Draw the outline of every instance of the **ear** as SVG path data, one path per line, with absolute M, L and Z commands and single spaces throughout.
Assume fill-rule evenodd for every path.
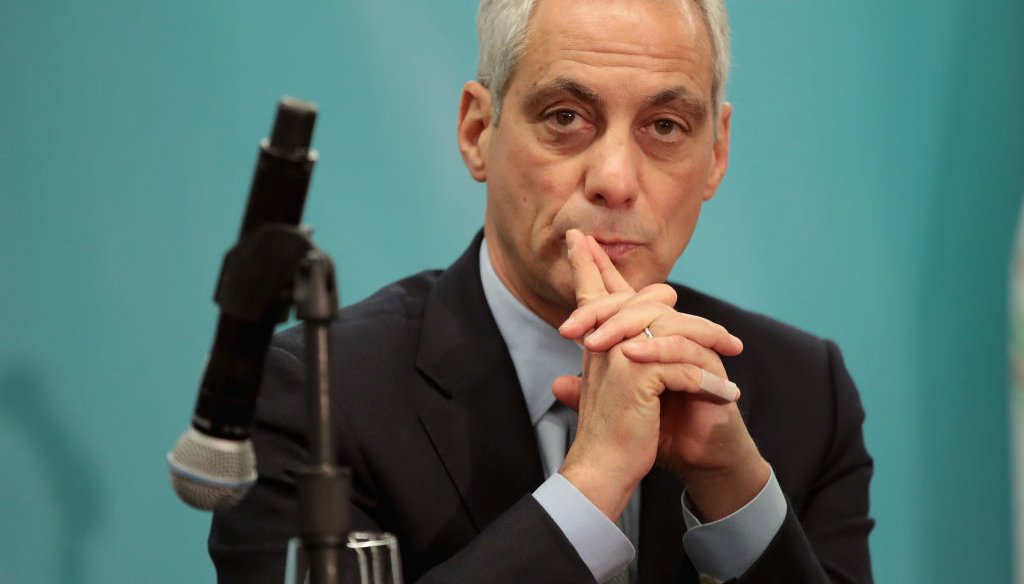
M 476 81 L 469 81 L 463 88 L 460 105 L 457 133 L 459 148 L 466 166 L 471 176 L 476 180 L 482 182 L 486 181 L 486 158 L 491 126 L 491 95 L 488 89 Z
M 730 103 L 724 102 L 720 105 L 718 118 L 716 122 L 717 126 L 717 135 L 713 148 L 710 172 L 703 199 L 707 201 L 713 197 L 725 175 L 728 165 L 730 146 L 730 130 L 732 107 Z

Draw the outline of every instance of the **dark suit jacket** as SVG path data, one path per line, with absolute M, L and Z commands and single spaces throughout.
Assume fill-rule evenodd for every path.
M 352 528 L 388 531 L 398 536 L 406 581 L 459 583 L 553 583 L 593 582 L 591 575 L 563 534 L 529 494 L 543 481 L 537 442 L 507 349 L 487 306 L 478 271 L 479 235 L 467 252 L 446 271 L 424 272 L 388 286 L 364 301 L 343 310 L 332 328 L 330 373 L 334 427 L 342 463 L 350 467 L 353 475 Z M 873 467 L 862 441 L 863 408 L 834 344 L 678 285 L 680 311 L 700 315 L 722 324 L 745 341 L 744 354 L 724 361 L 730 377 L 744 390 L 739 406 L 762 455 L 771 463 L 789 503 L 786 519 L 770 546 L 739 582 L 870 582 L 867 536 L 874 522 L 868 518 L 868 486 Z M 295 470 L 305 461 L 304 336 L 299 326 L 277 335 L 269 357 L 254 437 L 260 481 L 244 502 L 232 511 L 215 513 L 208 545 L 222 583 L 283 583 L 285 543 L 295 533 Z M 642 483 L 639 576 L 641 583 L 697 582 L 697 576 L 682 548 L 681 483 L 670 473 L 656 467 Z

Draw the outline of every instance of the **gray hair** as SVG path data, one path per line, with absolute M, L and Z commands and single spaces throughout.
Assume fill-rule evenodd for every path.
M 477 17 L 477 30 L 480 50 L 478 72 L 478 81 L 490 90 L 492 97 L 492 112 L 496 124 L 500 117 L 501 106 L 507 90 L 507 86 L 523 50 L 529 21 L 537 0 L 481 0 Z M 715 112 L 723 100 L 730 64 L 730 33 L 724 0 L 676 0 L 681 3 L 692 2 L 700 11 L 708 30 L 714 54 L 714 72 L 712 88 L 712 96 Z

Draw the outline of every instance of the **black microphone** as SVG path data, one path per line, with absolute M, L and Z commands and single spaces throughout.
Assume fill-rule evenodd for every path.
M 261 261 L 262 255 L 280 253 L 274 233 L 298 227 L 317 153 L 310 148 L 317 112 L 316 105 L 286 97 L 279 103 L 270 139 L 263 139 L 237 244 L 226 256 L 215 297 L 222 310 L 191 423 L 167 457 L 174 491 L 188 504 L 202 510 L 226 509 L 241 501 L 257 478 L 255 456 L 250 439 L 267 350 L 276 324 L 286 319 L 291 292 L 279 289 L 292 278 L 275 267 L 288 266 L 288 262 Z

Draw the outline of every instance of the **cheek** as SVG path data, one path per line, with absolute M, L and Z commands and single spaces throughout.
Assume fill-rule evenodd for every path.
M 554 181 L 547 177 L 542 177 L 538 183 L 538 188 L 541 194 L 547 197 L 549 197 L 556 193 L 558 187 Z
M 657 270 L 669 271 L 687 245 L 693 233 L 702 206 L 706 174 L 691 166 L 670 174 L 666 173 L 660 176 L 662 182 L 652 191 L 658 195 L 653 195 L 648 199 L 653 220 L 658 223 L 661 235 L 656 254 L 658 266 Z
M 686 243 L 693 231 L 703 202 L 701 190 L 691 188 L 684 192 L 679 192 L 675 197 L 670 197 L 656 205 L 654 212 L 662 223 L 661 227 L 667 244 L 674 248 Z
M 518 162 L 517 166 L 519 173 L 518 179 L 521 185 L 525 185 L 529 189 L 530 193 L 523 193 L 523 196 L 533 196 L 548 200 L 563 198 L 567 189 L 571 189 L 572 175 L 571 165 L 555 163 L 542 157 L 528 157 Z
M 524 187 L 516 195 L 531 217 L 534 224 L 536 244 L 549 244 L 547 240 L 557 236 L 551 232 L 552 224 L 566 206 L 567 201 L 571 198 L 574 184 L 571 175 L 571 170 L 561 165 L 547 165 L 534 163 L 534 165 L 526 167 L 520 174 L 520 184 Z
M 656 212 L 666 219 L 665 221 L 681 227 L 688 225 L 699 211 L 704 198 L 708 176 L 708 166 L 701 160 L 688 160 L 686 164 L 680 165 L 663 174 L 660 179 L 664 181 L 657 192 L 664 194 L 654 202 Z

